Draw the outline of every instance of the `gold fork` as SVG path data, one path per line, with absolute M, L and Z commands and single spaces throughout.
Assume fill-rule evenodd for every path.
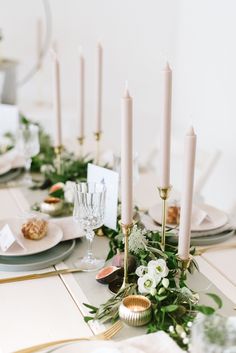
M 120 331 L 123 326 L 122 322 L 121 321 L 117 321 L 116 323 L 102 333 L 89 337 L 85 338 L 83 337 L 79 338 L 65 339 L 48 342 L 36 345 L 30 347 L 15 351 L 14 353 L 31 353 L 36 352 L 42 349 L 61 344 L 65 343 L 78 342 L 76 341 L 86 340 L 90 341 L 91 340 L 108 340 L 110 339 L 116 334 Z

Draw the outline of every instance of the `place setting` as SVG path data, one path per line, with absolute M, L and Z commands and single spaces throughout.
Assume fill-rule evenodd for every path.
M 196 246 L 212 245 L 223 242 L 231 238 L 235 233 L 235 229 L 228 215 L 224 212 L 212 206 L 205 204 L 199 204 L 197 205 L 193 205 L 193 210 L 191 222 L 191 245 Z M 170 204 L 167 208 L 167 222 L 166 224 L 169 229 L 170 233 L 168 237 L 169 241 L 176 243 L 178 234 L 179 226 L 180 208 L 179 204 L 175 199 L 172 203 L 170 199 Z M 148 209 L 148 214 L 152 221 L 152 226 L 157 228 L 161 226 L 161 204 L 156 204 Z

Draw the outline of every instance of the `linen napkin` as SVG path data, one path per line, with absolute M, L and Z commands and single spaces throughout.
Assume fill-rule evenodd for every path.
M 53 350 L 53 352 L 62 353 L 76 353 L 80 352 L 87 353 L 184 353 L 184 351 L 178 347 L 176 343 L 163 331 L 159 331 L 151 334 L 139 336 L 116 342 L 112 341 L 82 341 L 75 343 L 67 344 L 59 347 Z
M 63 233 L 63 237 L 62 241 L 64 241 L 72 239 L 79 238 L 84 236 L 84 232 L 82 228 L 76 223 L 73 221 L 73 217 L 62 217 L 60 218 L 53 218 L 49 221 L 56 224 L 62 229 Z
M 207 212 L 203 210 L 199 207 L 195 205 L 193 205 L 192 212 L 192 221 L 191 219 L 192 225 L 200 225 L 204 222 L 211 222 L 211 218 L 210 217 L 207 213 Z

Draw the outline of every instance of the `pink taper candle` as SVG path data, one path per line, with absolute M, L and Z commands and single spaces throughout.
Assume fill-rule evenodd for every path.
M 192 203 L 193 197 L 194 173 L 195 165 L 196 143 L 197 139 L 192 126 L 190 128 L 185 137 L 185 148 L 184 165 L 183 186 L 183 190 L 181 198 L 180 224 L 179 229 L 178 252 L 179 257 L 184 260 L 189 259 L 189 254 L 191 231 Z
M 84 138 L 84 58 L 80 49 L 79 60 L 79 130 L 78 137 L 80 138 Z
M 127 88 L 121 103 L 122 108 L 121 125 L 121 199 L 122 205 L 121 220 L 122 224 L 127 225 L 131 224 L 133 220 L 133 137 L 133 129 L 132 124 L 133 117 L 132 108 L 133 104 Z
M 53 92 L 53 110 L 55 118 L 56 126 L 55 146 L 57 146 L 57 147 L 62 145 L 62 141 L 61 120 L 61 106 L 60 85 L 60 67 L 57 55 L 55 51 L 51 50 L 52 58 L 52 72 L 53 76 L 52 80 L 53 86 L 52 88 Z
M 96 111 L 95 122 L 95 133 L 101 133 L 102 129 L 102 86 L 103 66 L 103 51 L 102 47 L 100 43 L 97 44 L 96 53 L 96 102 L 95 107 Z
M 160 188 L 168 188 L 170 185 L 170 152 L 171 138 L 170 140 L 171 132 L 171 108 L 172 86 L 172 71 L 170 68 L 168 63 L 166 63 L 166 66 L 162 72 L 163 80 L 163 101 L 161 117 L 161 126 L 160 133 L 161 139 L 160 137 L 161 142 L 160 147 Z

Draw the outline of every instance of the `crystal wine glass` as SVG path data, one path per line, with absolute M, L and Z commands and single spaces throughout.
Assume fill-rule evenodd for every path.
M 20 127 L 18 134 L 18 150 L 24 155 L 25 159 L 25 169 L 26 173 L 25 178 L 24 180 L 26 184 L 31 184 L 32 182 L 30 171 L 32 161 L 32 157 L 36 156 L 39 152 L 40 151 L 39 134 L 39 130 L 37 125 L 33 124 L 25 124 Z
M 76 265 L 84 271 L 93 271 L 104 267 L 105 259 L 95 258 L 92 249 L 92 244 L 94 237 L 94 229 L 101 227 L 103 225 L 105 208 L 106 189 L 104 183 L 89 183 L 83 182 L 75 185 L 75 191 L 74 208 L 73 215 L 74 221 L 79 223 L 86 232 L 86 237 L 88 244 L 88 248 L 87 253 L 85 257 L 81 258 L 76 261 Z

